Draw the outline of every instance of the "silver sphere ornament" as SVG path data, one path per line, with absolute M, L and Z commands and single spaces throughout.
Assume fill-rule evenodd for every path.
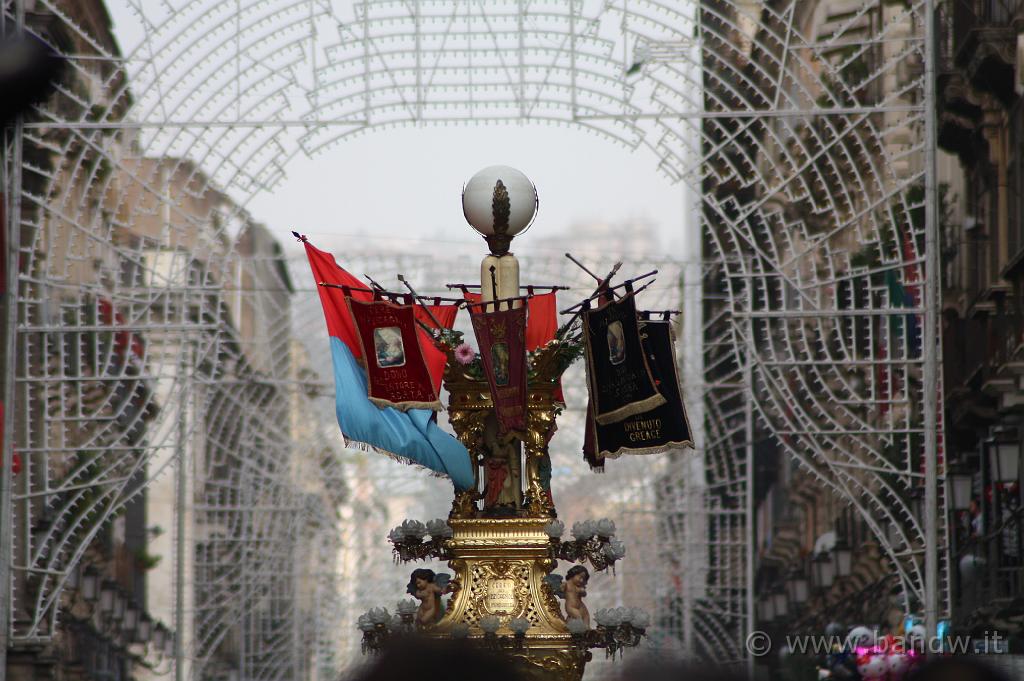
M 468 223 L 486 239 L 492 255 L 501 256 L 508 254 L 512 237 L 527 231 L 536 216 L 539 200 L 535 186 L 522 172 L 507 166 L 490 166 L 479 171 L 471 177 L 464 187 L 462 197 L 464 215 Z

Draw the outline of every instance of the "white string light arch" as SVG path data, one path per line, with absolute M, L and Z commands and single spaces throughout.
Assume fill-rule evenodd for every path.
M 5 148 L 5 189 L 19 252 L 16 405 L 13 440 L 25 469 L 13 478 L 12 581 L 15 593 L 32 595 L 11 611 L 14 640 L 52 636 L 67 576 L 89 551 L 93 539 L 141 490 L 158 497 L 183 450 L 200 468 L 189 502 L 195 512 L 192 655 L 195 671 L 218 664 L 227 629 L 244 621 L 248 637 L 233 651 L 252 678 L 275 678 L 313 659 L 277 632 L 297 615 L 293 555 L 304 540 L 338 548 L 335 512 L 345 468 L 323 463 L 337 480 L 313 485 L 310 472 L 279 465 L 306 451 L 317 464 L 345 454 L 330 446 L 331 415 L 299 427 L 293 411 L 319 413 L 330 387 L 310 369 L 293 314 L 294 300 L 306 291 L 245 205 L 279 185 L 295 157 L 322 153 L 354 136 L 404 126 L 528 123 L 576 126 L 654 158 L 661 173 L 700 194 L 697 222 L 704 235 L 705 482 L 698 485 L 703 579 L 690 584 L 678 639 L 738 659 L 750 620 L 748 521 L 734 519 L 747 502 L 750 437 L 761 428 L 865 518 L 898 576 L 907 613 L 945 610 L 945 564 L 929 579 L 927 527 L 909 506 L 910 493 L 927 482 L 926 460 L 937 452 L 935 339 L 925 274 L 929 192 L 927 2 L 902 2 L 845 13 L 834 2 L 507 0 L 485 2 L 273 0 L 130 2 L 145 37 L 124 56 L 102 23 L 59 0 L 7 0 L 3 20 L 40 35 L 67 57 L 68 68 L 57 94 L 28 114 Z M 684 516 L 697 510 L 665 471 L 663 496 Z M 224 610 L 220 599 L 240 589 L 248 596 Z M 936 556 L 943 559 L 946 529 L 938 527 Z M 328 660 L 330 644 L 317 639 L 318 655 Z M 325 576 L 316 589 L 338 590 Z

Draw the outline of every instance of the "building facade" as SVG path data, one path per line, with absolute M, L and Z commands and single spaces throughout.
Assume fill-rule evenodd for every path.
M 1024 4 L 1018 0 L 950 2 L 940 15 L 941 33 L 936 112 L 940 147 L 948 154 L 945 166 L 946 219 L 942 226 L 944 390 L 952 538 L 954 626 L 979 638 L 987 631 L 999 631 L 1013 652 L 1024 653 L 1024 611 L 1015 605 L 1022 590 L 1020 459 L 1024 386 L 1020 381 L 1024 333 L 1021 296 L 1024 279 L 1024 90 Z

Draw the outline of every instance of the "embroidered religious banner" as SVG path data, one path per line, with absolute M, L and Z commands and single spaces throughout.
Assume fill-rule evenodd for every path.
M 348 297 L 348 304 L 355 324 L 368 375 L 368 394 L 370 401 L 379 407 L 394 407 L 400 410 L 417 409 L 439 410 L 441 405 L 419 341 L 414 310 L 411 305 L 400 305 L 386 301 L 360 301 Z
M 659 392 L 665 399 L 664 403 L 648 411 L 632 415 L 620 421 L 606 425 L 598 424 L 589 408 L 584 445 L 584 457 L 593 470 L 603 468 L 605 458 L 615 458 L 623 454 L 651 454 L 693 446 L 692 435 L 682 399 L 671 323 L 666 321 L 640 321 L 640 334 L 645 354 Z
M 608 302 L 597 309 L 587 310 L 583 313 L 585 350 L 588 387 L 595 421 L 602 425 L 614 423 L 664 404 L 665 399 L 658 391 L 644 351 L 639 332 L 634 296 L 628 295 L 620 300 Z
M 525 338 L 527 314 L 526 306 L 498 311 L 483 311 L 482 306 L 470 306 L 471 318 L 485 375 L 490 387 L 500 434 L 511 432 L 525 435 L 527 408 L 527 371 Z
M 528 353 L 543 347 L 555 338 L 558 327 L 558 313 L 556 291 L 540 294 L 535 294 L 533 288 L 528 286 L 526 337 L 526 349 Z M 557 403 L 565 404 L 565 400 L 561 381 L 559 377 L 554 393 L 554 398 Z M 471 303 L 479 303 L 482 299 L 481 295 L 464 289 L 463 294 L 465 299 Z

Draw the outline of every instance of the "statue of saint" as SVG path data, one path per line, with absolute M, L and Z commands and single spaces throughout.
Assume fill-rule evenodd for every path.
M 421 627 L 434 624 L 441 619 L 444 613 L 440 596 L 451 591 L 451 584 L 448 580 L 449 575 L 436 575 L 431 569 L 421 568 L 413 571 L 411 577 L 408 591 L 420 601 L 415 620 L 416 626 Z
M 483 434 L 484 457 L 483 461 L 484 493 L 484 510 L 504 508 L 513 512 L 521 506 L 521 483 L 520 444 L 514 436 L 499 437 L 496 417 L 492 414 L 487 417 Z
M 590 614 L 583 600 L 587 593 L 586 588 L 590 577 L 588 569 L 581 565 L 575 565 L 567 571 L 564 583 L 566 619 L 578 618 L 582 620 L 589 630 L 590 627 Z

